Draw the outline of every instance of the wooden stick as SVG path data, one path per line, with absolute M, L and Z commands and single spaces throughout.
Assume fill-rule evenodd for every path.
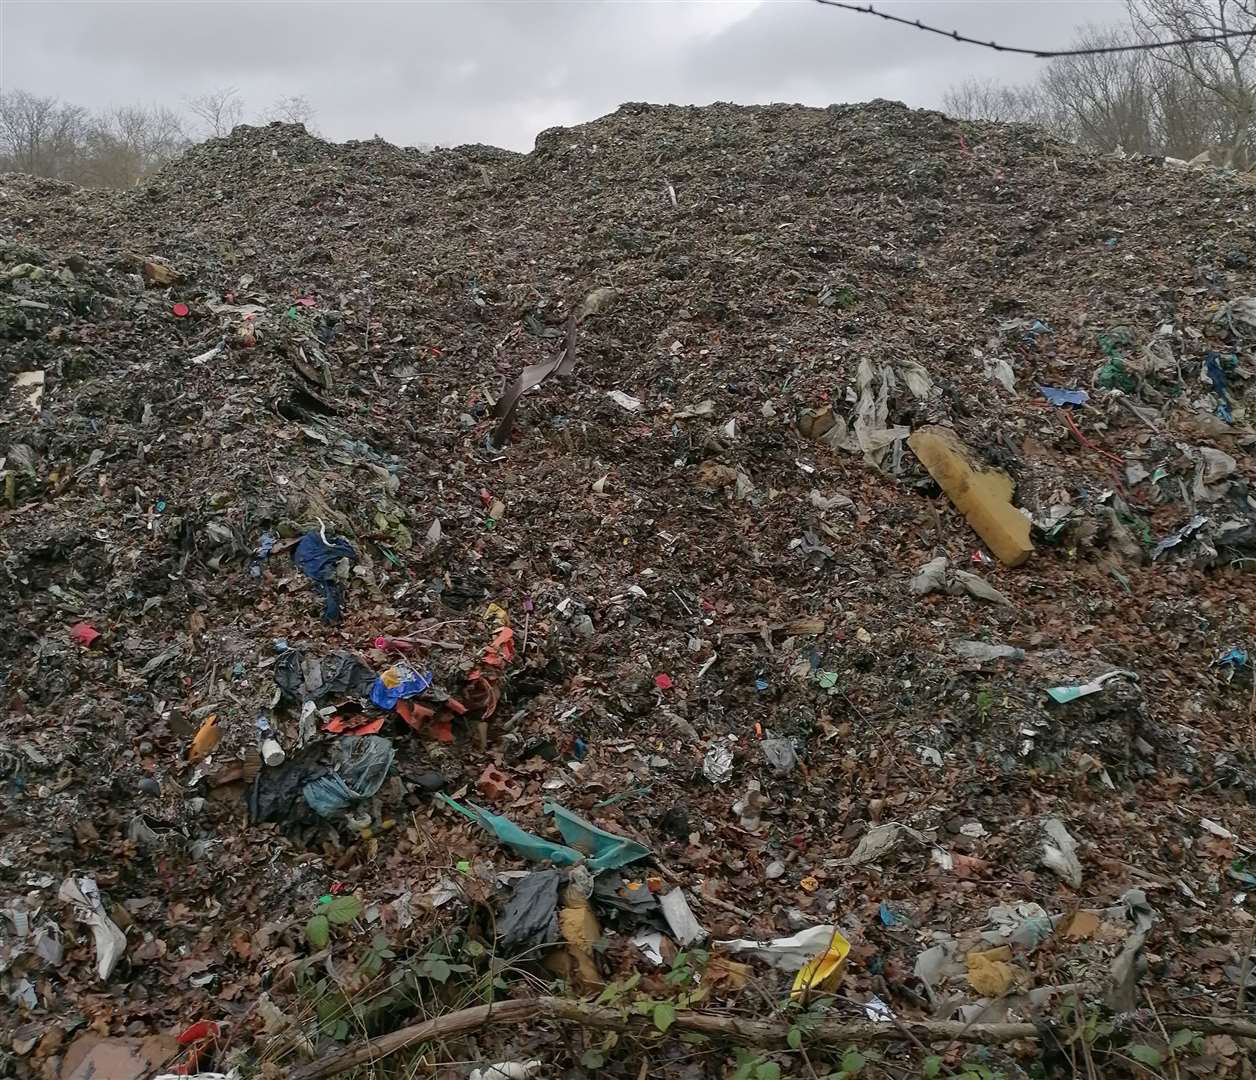
M 295 1069 L 290 1080 L 326 1080 L 410 1047 L 465 1034 L 493 1024 L 518 1024 L 535 1020 L 568 1022 L 591 1028 L 656 1035 L 651 1017 L 629 1015 L 585 1002 L 555 997 L 534 997 L 463 1009 L 362 1042 Z M 905 1030 L 923 1043 L 958 1041 L 991 1045 L 1039 1038 L 1035 1024 L 1014 1022 L 970 1024 L 953 1021 L 902 1021 L 900 1026 L 876 1022 L 831 1020 L 818 1023 L 806 1036 L 814 1046 L 844 1046 L 903 1040 Z M 680 1009 L 671 1029 L 758 1048 L 787 1048 L 790 1025 L 788 1020 L 758 1020 Z M 1222 1034 L 1243 1038 L 1256 1038 L 1256 1023 L 1240 1019 L 1165 1016 L 1160 1020 L 1169 1032 L 1188 1029 L 1205 1034 Z

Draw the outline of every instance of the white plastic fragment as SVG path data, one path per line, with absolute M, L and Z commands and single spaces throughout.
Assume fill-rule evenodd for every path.
M 834 925 L 822 925 L 809 928 L 791 936 L 767 940 L 735 939 L 715 942 L 720 948 L 736 953 L 748 953 L 777 969 L 790 972 L 799 970 L 818 953 L 826 949 L 832 941 L 835 929 Z
M 925 835 L 900 823 L 887 823 L 870 828 L 861 839 L 854 852 L 847 858 L 836 860 L 836 865 L 859 865 L 875 861 L 895 849 L 905 837 L 909 838 L 920 844 L 926 843 Z
M 963 658 L 984 662 L 998 659 L 1023 660 L 1026 656 L 1022 649 L 1002 644 L 994 644 L 973 640 L 956 640 L 951 642 L 952 651 Z
M 642 407 L 642 401 L 637 398 L 618 390 L 608 391 L 608 395 L 614 402 L 627 411 L 632 412 L 640 411 Z
M 1083 871 L 1076 854 L 1076 842 L 1059 818 L 1048 818 L 1042 823 L 1048 838 L 1044 843 L 1042 862 L 1049 868 L 1074 888 L 1080 888 L 1083 877 Z
M 663 915 L 673 936 L 683 948 L 694 942 L 703 940 L 708 936 L 707 932 L 696 919 L 689 905 L 683 889 L 676 888 L 658 897 L 659 904 Z
M 536 1059 L 523 1062 L 515 1061 L 494 1063 L 481 1069 L 473 1069 L 468 1080 L 529 1080 L 537 1075 L 542 1067 L 542 1062 Z
M 662 952 L 663 934 L 658 931 L 639 930 L 630 940 L 632 944 L 638 948 L 649 962 L 656 966 L 662 966 L 665 962 Z
M 1201 828 L 1213 835 L 1226 840 L 1232 840 L 1236 837 L 1230 830 L 1207 818 L 1200 818 L 1200 824 Z
M 125 953 L 127 938 L 119 927 L 106 915 L 96 881 L 90 877 L 68 877 L 62 884 L 58 894 L 60 899 L 71 904 L 78 919 L 91 927 L 94 934 L 98 976 L 103 980 L 107 980 Z

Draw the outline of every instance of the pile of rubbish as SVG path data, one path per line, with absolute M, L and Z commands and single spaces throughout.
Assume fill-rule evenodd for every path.
M 199 146 L 134 191 L 88 191 L 22 176 L 0 176 L 0 686 L 7 706 L 0 721 L 0 1072 L 49 1080 L 160 1073 L 317 1076 L 334 1054 L 444 1011 L 550 991 L 648 1011 L 659 1033 L 695 1008 L 819 1022 L 1079 1025 L 1088 1011 L 1142 1031 L 1133 1056 L 1238 1069 L 1242 1039 L 1201 1021 L 1185 1040 L 1139 1016 L 1242 1018 L 1251 1009 L 1256 908 L 1256 700 L 1252 663 L 1256 558 L 1256 232 L 1247 177 L 1097 158 L 1024 127 L 974 124 L 876 102 L 833 108 L 627 105 L 590 125 L 543 132 L 527 156 L 477 146 L 426 153 L 376 142 L 329 145 L 293 125 L 247 128 Z M 481 1077 L 574 1075 L 647 1062 L 638 1043 L 548 1025 L 457 1035 L 445 1060 L 478 1060 Z M 767 1077 L 799 1050 L 794 1040 L 749 1059 L 666 1040 L 648 1052 L 667 1075 Z M 1033 1038 L 981 1052 L 1008 1077 L 1058 1048 Z

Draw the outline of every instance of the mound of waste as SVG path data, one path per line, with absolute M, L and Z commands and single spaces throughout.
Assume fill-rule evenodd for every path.
M 296 126 L 246 127 L 197 147 L 140 188 L 106 193 L 15 175 L 0 176 L 0 791 L 0 1031 L 13 1075 L 48 1079 L 244 1070 L 244 1076 L 330 1076 L 372 1037 L 470 1006 L 550 993 L 610 1003 L 664 1033 L 696 1010 L 784 1025 L 745 1076 L 798 1068 L 790 1008 L 872 1029 L 982 1037 L 989 1066 L 1011 1075 L 1061 1048 L 1042 1033 L 1106 1017 L 1092 1052 L 1237 1071 L 1251 994 L 1256 850 L 1253 629 L 1256 612 L 1256 224 L 1252 178 L 1151 159 L 1097 158 L 1024 127 L 973 124 L 880 102 L 833 108 L 627 105 L 590 125 L 544 132 L 527 156 L 477 146 L 423 153 L 374 142 L 329 145 Z M 645 1043 L 607 1037 L 589 1017 L 580 1037 L 550 1022 L 423 1040 L 425 1068 L 512 1061 L 510 1076 L 636 1075 Z M 735 1059 L 670 1037 L 648 1043 L 659 1076 L 716 1076 Z M 840 1069 L 845 1043 L 808 1050 L 820 1074 Z

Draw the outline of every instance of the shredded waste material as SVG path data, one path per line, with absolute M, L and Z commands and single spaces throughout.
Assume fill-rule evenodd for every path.
M 590 125 L 543 132 L 527 156 L 476 146 L 422 153 L 374 141 L 329 145 L 293 125 L 245 128 L 197 147 L 134 190 L 108 193 L 22 176 L 0 176 L 0 678 L 6 706 L 0 719 L 0 1042 L 17 1077 L 58 1078 L 112 1059 L 125 1069 L 277 1076 L 482 992 L 525 997 L 530 984 L 487 964 L 497 955 L 590 999 L 625 981 L 675 1010 L 677 985 L 705 987 L 702 1007 L 763 1010 L 764 993 L 857 1022 L 1058 1018 L 1065 988 L 1101 1008 L 1229 1016 L 1244 999 L 1256 902 L 1252 655 L 1256 608 L 1256 276 L 1228 251 L 1256 254 L 1251 178 L 1088 154 L 1024 127 L 972 124 L 879 102 L 833 108 L 627 105 Z M 550 1024 L 531 1033 L 481 1032 L 479 1076 L 561 1076 L 628 1049 L 580 1053 Z M 660 1042 L 658 1076 L 693 1048 Z M 673 1075 L 721 1076 L 719 1056 Z M 334 992 L 362 1003 L 352 1015 L 325 1005 Z

